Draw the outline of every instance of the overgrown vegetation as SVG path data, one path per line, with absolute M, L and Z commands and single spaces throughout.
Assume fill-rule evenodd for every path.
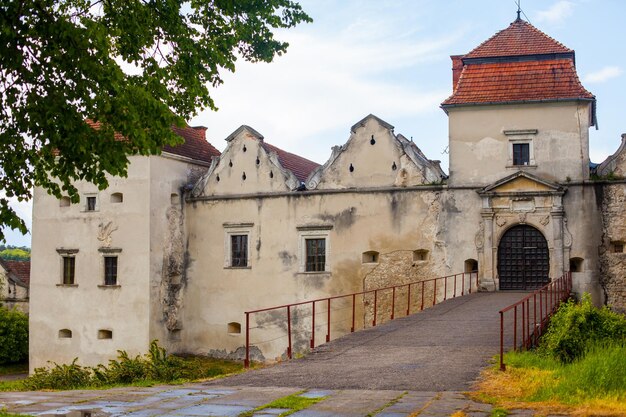
M 302 391 L 297 393 L 281 398 L 249 411 L 241 413 L 238 417 L 250 417 L 259 411 L 266 409 L 284 409 L 289 410 L 279 414 L 279 417 L 287 416 L 304 409 L 325 399 L 327 397 L 313 397 L 313 398 L 301 396 L 305 391 Z
M 9 245 L 5 246 L 5 245 L 0 244 L 0 258 L 8 260 L 26 261 L 30 259 L 31 253 L 31 249 L 28 247 L 23 247 L 25 246 L 20 247 Z
M 31 415 L 19 414 L 8 413 L 2 410 L 0 410 L 0 417 L 35 417 Z
M 242 371 L 242 363 L 201 357 L 183 357 L 167 354 L 166 350 L 155 340 L 151 344 L 149 352 L 142 356 L 131 357 L 124 351 L 118 351 L 119 355 L 117 359 L 109 361 L 108 365 L 99 365 L 95 367 L 88 367 L 78 364 L 76 358 L 71 364 L 59 364 L 53 363 L 51 367 L 45 368 L 37 368 L 31 376 L 21 381 L 12 381 L 0 383 L 0 390 L 30 390 L 53 389 L 62 390 L 92 388 L 103 388 L 122 385 L 150 385 L 160 383 L 179 383 L 210 378 Z
M 591 349 L 597 350 L 596 344 L 622 343 L 626 338 L 626 317 L 613 312 L 607 307 L 598 308 L 593 305 L 589 294 L 585 294 L 580 303 L 571 300 L 561 306 L 558 311 L 553 317 L 546 333 L 541 340 L 539 352 L 557 359 L 566 364 L 582 357 Z
M 477 393 L 478 398 L 506 409 L 521 408 L 539 409 L 543 413 L 565 413 L 577 415 L 626 415 L 626 318 L 612 312 L 608 308 L 595 308 L 586 294 L 579 304 L 571 301 L 562 305 L 552 319 L 548 330 L 542 339 L 539 349 L 525 352 L 510 352 L 505 355 L 506 373 L 493 368 L 485 372 Z
M 14 309 L 9 309 L 0 305 L 0 365 L 23 362 L 28 358 L 28 318 L 26 314 Z

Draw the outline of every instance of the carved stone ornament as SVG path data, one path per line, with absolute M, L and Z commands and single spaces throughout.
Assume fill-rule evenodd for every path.
M 498 227 L 502 227 L 507 224 L 507 220 L 504 218 L 500 216 L 496 216 L 495 222 Z
M 481 250 L 484 246 L 484 235 L 485 229 L 484 222 L 480 221 L 479 229 L 475 236 L 475 242 L 477 249 Z
M 112 238 L 111 236 L 114 231 L 118 230 L 118 227 L 113 225 L 113 221 L 109 221 L 109 222 L 105 224 L 100 222 L 97 239 L 102 242 L 103 247 L 110 247 L 112 242 Z
M 520 223 L 524 223 L 526 222 L 527 214 L 526 212 L 523 212 L 518 214 L 519 221 Z
M 572 235 L 571 234 L 568 229 L 567 224 L 568 219 L 564 217 L 563 220 L 563 241 L 564 247 L 569 248 L 571 248 L 573 241 Z
M 549 215 L 545 215 L 545 216 L 541 218 L 539 222 L 544 226 L 547 226 L 550 222 L 550 217 Z

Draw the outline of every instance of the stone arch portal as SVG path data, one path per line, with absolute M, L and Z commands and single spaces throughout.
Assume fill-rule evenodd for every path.
M 550 281 L 549 275 L 550 267 L 549 251 L 547 241 L 540 231 L 530 225 L 516 225 L 507 230 L 501 238 L 498 248 L 498 270 L 500 290 L 530 290 L 539 288 L 546 284 Z

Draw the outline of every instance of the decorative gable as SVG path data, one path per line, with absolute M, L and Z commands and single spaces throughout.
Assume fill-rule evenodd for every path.
M 496 194 L 528 193 L 532 194 L 539 193 L 563 193 L 564 189 L 562 186 L 545 180 L 523 171 L 519 171 L 498 181 L 486 187 L 479 191 L 479 194 L 483 195 Z
M 335 189 L 396 186 L 403 187 L 434 183 L 446 178 L 437 161 L 429 161 L 415 144 L 401 135 L 395 135 L 393 131 L 394 127 L 375 116 L 370 114 L 352 127 L 349 140 L 342 146 L 333 146 L 331 158 L 321 167 L 312 172 L 306 183 L 308 189 Z
M 308 174 L 307 168 L 312 165 L 312 169 L 319 166 L 313 162 L 282 150 L 264 142 L 264 138 L 259 132 L 248 126 L 243 125 L 225 139 L 228 143 L 227 147 L 219 157 L 214 158 L 208 171 L 196 184 L 192 192 L 192 196 L 232 195 L 294 191 L 301 187 L 302 181 L 290 170 L 283 165 L 283 161 L 296 169 L 301 176 Z

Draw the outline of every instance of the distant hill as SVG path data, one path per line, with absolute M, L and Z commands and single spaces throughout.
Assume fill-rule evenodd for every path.
M 18 247 L 10 245 L 0 245 L 0 258 L 7 260 L 26 261 L 30 259 L 31 251 L 30 247 Z

